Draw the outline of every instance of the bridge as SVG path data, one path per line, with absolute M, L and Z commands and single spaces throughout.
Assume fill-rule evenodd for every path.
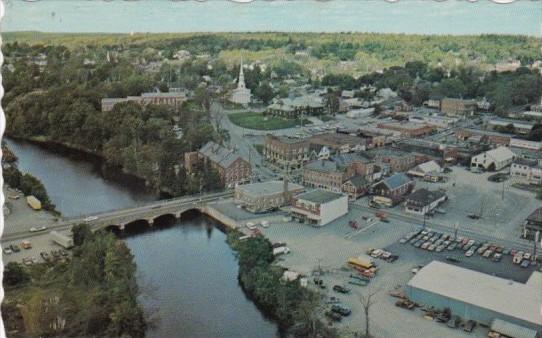
M 183 213 L 192 210 L 197 210 L 204 214 L 209 214 L 207 206 L 210 203 L 229 198 L 233 196 L 233 190 L 223 192 L 188 196 L 166 200 L 162 200 L 139 206 L 130 208 L 114 210 L 95 214 L 64 219 L 48 227 L 48 230 L 60 230 L 71 229 L 72 226 L 84 223 L 90 225 L 91 229 L 95 231 L 103 229 L 114 230 L 123 230 L 132 224 L 143 221 L 152 226 L 156 220 L 166 218 L 180 220 Z M 5 235 L 1 240 L 6 241 L 44 234 L 41 232 L 29 233 L 25 231 Z

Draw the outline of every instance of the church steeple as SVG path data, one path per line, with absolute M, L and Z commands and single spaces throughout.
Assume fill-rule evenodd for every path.
M 236 88 L 245 88 L 244 72 L 243 69 L 243 62 L 241 58 L 240 69 L 238 83 L 238 87 Z

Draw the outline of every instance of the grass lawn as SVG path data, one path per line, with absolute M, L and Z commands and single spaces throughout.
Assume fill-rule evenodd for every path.
M 254 112 L 249 112 L 247 113 L 239 113 L 229 114 L 228 116 L 231 122 L 241 127 L 249 129 L 262 130 L 273 130 L 296 127 L 301 124 L 301 119 L 286 119 L 275 117 L 267 116 L 269 117 L 264 117 L 263 114 Z M 311 124 L 310 120 L 304 119 L 303 125 L 307 125 Z

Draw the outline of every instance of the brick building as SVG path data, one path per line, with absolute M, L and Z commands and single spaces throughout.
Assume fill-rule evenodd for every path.
M 292 170 L 299 169 L 303 166 L 303 164 L 309 161 L 309 152 L 310 152 L 308 140 L 273 136 L 275 135 L 267 134 L 264 143 L 263 155 L 266 162 L 288 172 Z
M 405 172 L 407 171 L 416 165 L 416 156 L 412 153 L 407 152 L 395 149 L 387 148 L 383 148 L 370 151 L 369 153 L 373 158 L 376 164 L 382 168 L 389 168 L 389 172 Z
M 205 163 L 209 165 L 217 171 L 223 184 L 227 187 L 232 187 L 238 184 L 249 182 L 251 177 L 251 166 L 249 162 L 231 150 L 210 141 L 201 148 L 198 152 L 199 158 Z M 192 160 L 192 156 L 187 156 Z
M 384 179 L 377 183 L 372 186 L 372 192 L 375 196 L 373 200 L 386 205 L 391 206 L 399 202 L 414 189 L 415 182 L 403 173 L 398 173 Z
M 468 100 L 453 98 L 443 98 L 440 103 L 440 111 L 449 116 L 471 116 L 476 111 L 477 107 L 477 102 L 474 100 Z
M 343 182 L 346 178 L 345 173 L 336 163 L 328 160 L 316 160 L 305 165 L 303 169 L 303 184 L 309 187 L 318 188 L 334 192 L 341 192 Z
M 393 122 L 389 123 L 380 123 L 376 126 L 381 129 L 385 129 L 400 132 L 402 137 L 419 137 L 433 133 L 437 129 L 433 125 L 429 125 L 424 123 L 406 122 Z

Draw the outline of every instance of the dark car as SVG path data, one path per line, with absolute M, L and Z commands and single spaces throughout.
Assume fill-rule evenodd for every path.
M 461 321 L 461 319 L 456 315 L 455 315 L 448 321 L 447 326 L 451 328 L 456 328 L 460 325 Z
M 334 285 L 333 288 L 334 291 L 345 294 L 350 292 L 350 289 L 347 288 L 340 285 Z
M 473 320 L 469 320 L 465 323 L 464 327 L 464 331 L 468 332 L 472 332 L 476 325 L 476 322 Z
M 331 310 L 331 311 L 339 314 L 342 316 L 348 316 L 351 314 L 351 310 L 350 309 L 340 305 L 332 305 Z
M 448 261 L 455 263 L 459 263 L 460 261 L 460 260 L 456 258 L 451 256 L 447 256 L 446 259 Z
M 19 252 L 21 251 L 19 247 L 16 245 L 14 244 L 10 246 L 11 250 L 14 252 Z
M 530 261 L 528 260 L 523 260 L 520 266 L 523 268 L 528 268 L 530 264 Z

